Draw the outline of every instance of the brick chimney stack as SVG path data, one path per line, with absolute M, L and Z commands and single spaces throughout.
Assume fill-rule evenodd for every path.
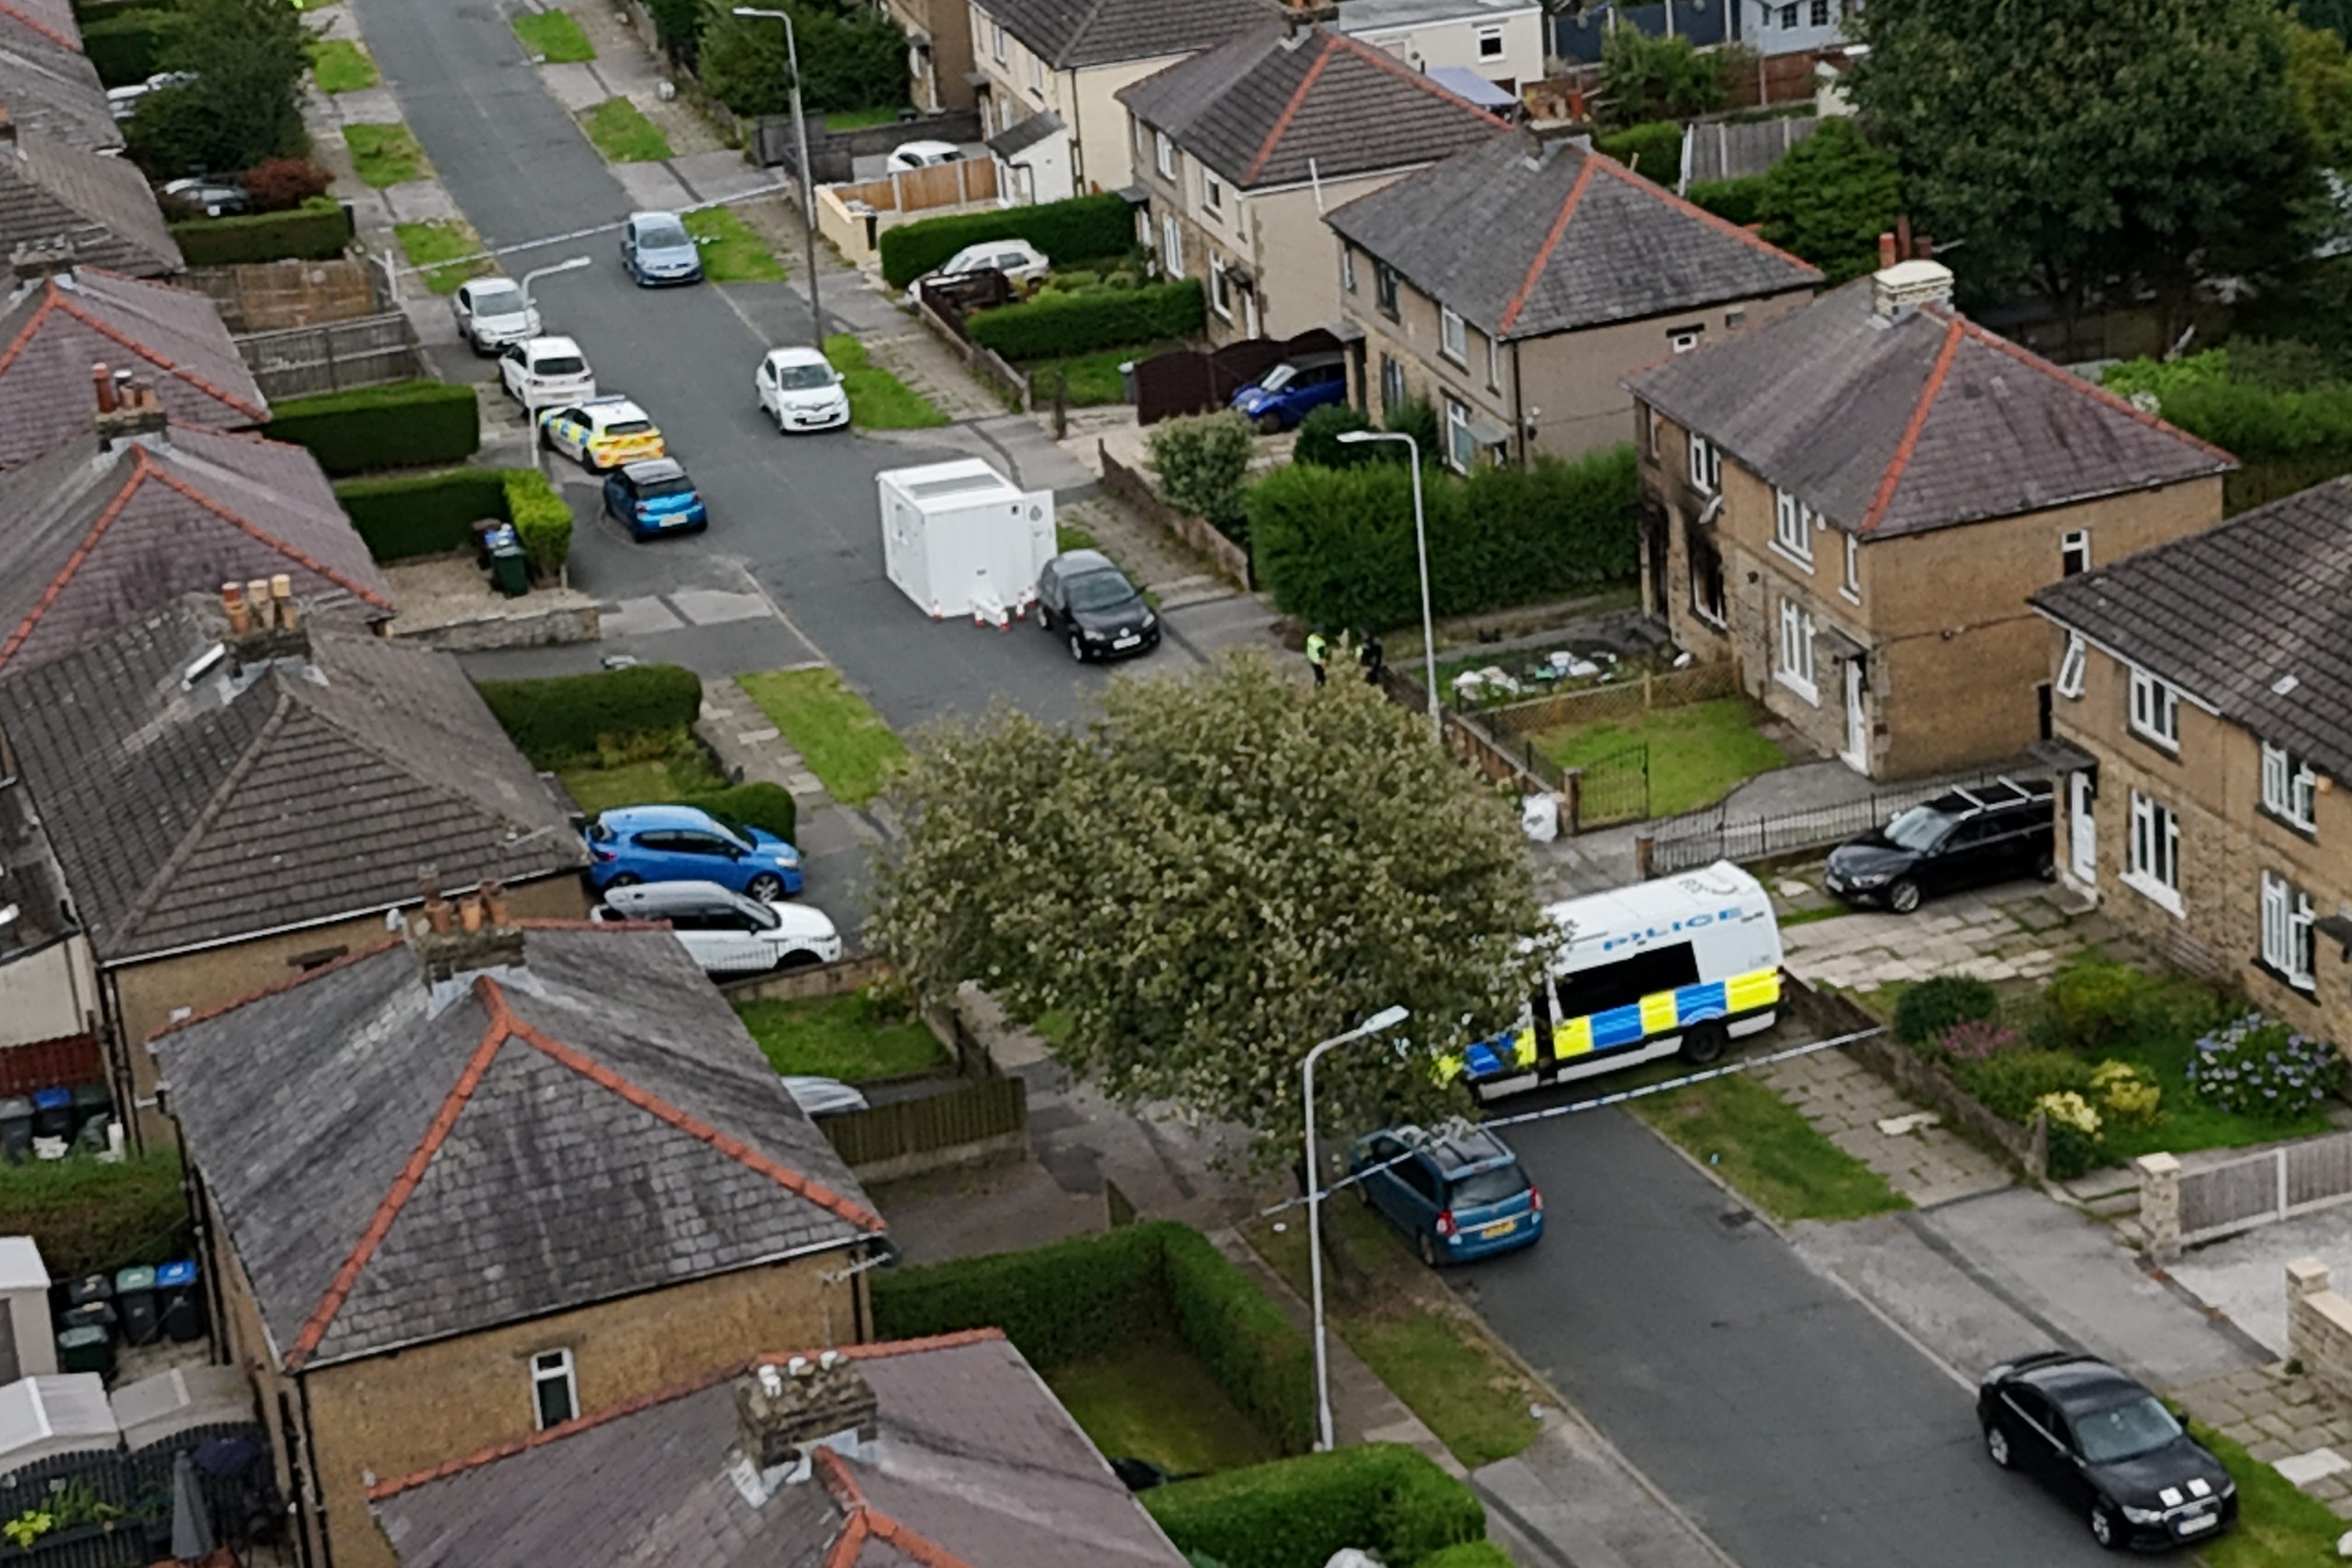
M 236 671 L 255 668 L 278 659 L 309 659 L 312 648 L 292 592 L 290 574 L 279 574 L 268 578 L 257 578 L 244 584 L 224 583 L 221 592 L 222 608 L 228 623 L 225 641 Z
M 764 1364 L 735 1389 L 740 1440 L 744 1456 L 761 1470 L 798 1465 L 812 1447 L 823 1446 L 847 1452 L 874 1442 L 878 1436 L 878 1399 L 854 1363 L 836 1351 L 827 1351 L 818 1357 L 794 1356 L 781 1365 Z
M 461 986 L 466 977 L 483 971 L 522 966 L 524 960 L 524 932 L 512 922 L 505 889 L 496 879 L 484 880 L 471 894 L 460 894 L 454 905 L 443 898 L 436 875 L 427 871 L 420 880 L 425 897 L 420 919 L 410 923 L 407 939 L 418 955 L 427 983 L 439 997 Z
M 74 265 L 75 252 L 70 241 L 61 238 L 46 241 L 30 241 L 16 246 L 10 256 L 11 269 L 19 289 L 28 287 L 47 277 L 60 275 L 70 277 Z
M 103 450 L 112 450 L 121 442 L 143 437 L 163 437 L 168 430 L 169 416 L 150 384 L 121 374 L 101 379 L 104 365 L 93 364 L 93 384 L 96 404 L 94 426 Z

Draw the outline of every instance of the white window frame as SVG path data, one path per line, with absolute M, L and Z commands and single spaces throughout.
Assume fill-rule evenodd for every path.
M 1810 14 L 1811 26 L 1818 27 L 1831 25 L 1832 17 L 1829 0 L 1811 0 Z
M 2179 699 L 2178 691 L 2161 679 L 2135 667 L 2131 671 L 2129 688 L 2128 723 L 2135 733 L 2163 749 L 2177 753 L 2179 748 Z
M 2087 572 L 2091 566 L 2091 537 L 2088 528 L 2066 531 L 2061 537 L 2061 563 L 2062 576 L 2070 576 Z
M 2135 789 L 2130 795 L 2126 868 L 2120 879 L 2178 918 L 2184 912 L 2179 888 L 2179 817 L 2168 805 Z
M 1219 317 L 1229 322 L 1233 320 L 1231 289 L 1226 264 L 1222 257 L 1212 254 L 1209 297 L 1211 307 Z
M 1499 392 L 1501 385 L 1502 354 L 1502 344 L 1496 337 L 1488 334 L 1486 338 L 1486 384 L 1489 389 Z
M 1383 353 L 1381 366 L 1381 408 L 1384 416 L 1411 400 L 1411 395 L 1402 361 Z
M 1810 573 L 1813 569 L 1812 531 L 1818 516 L 1790 491 L 1775 487 L 1776 506 L 1773 546 L 1778 552 L 1801 564 Z
M 1815 641 L 1818 630 L 1809 608 L 1799 599 L 1784 596 L 1780 602 L 1778 637 L 1775 654 L 1775 679 L 1798 694 L 1811 705 L 1819 706 Z
M 2297 990 L 2315 992 L 2315 909 L 2310 896 L 2289 879 L 2264 869 L 2259 875 L 2262 962 Z
M 1506 29 L 1497 24 L 1478 26 L 1475 33 L 1476 46 L 1476 58 L 1481 60 L 1498 60 L 1504 58 L 1506 52 Z
M 1638 405 L 1643 449 L 1648 458 L 1656 458 L 1660 454 L 1659 422 L 1654 408 L 1647 404 Z
M 2077 700 L 2083 695 L 2087 668 L 2087 644 L 2080 634 L 2069 632 L 2054 682 L 2054 689 L 2058 696 L 2070 700 Z
M 1031 52 L 1028 57 L 1031 93 L 1043 100 L 1045 76 L 1042 57 Z
M 2261 742 L 2262 797 L 2263 807 L 2273 816 L 2307 831 L 2315 827 L 2317 775 L 2308 763 L 2284 748 L 2267 741 Z
M 1678 354 L 1695 351 L 1703 342 L 1704 326 L 1693 326 L 1671 330 L 1668 334 L 1672 353 Z
M 1177 168 L 1177 153 L 1172 139 L 1163 131 L 1155 130 L 1155 166 L 1161 176 L 1171 181 L 1175 180 Z
M 1350 247 L 1343 245 L 1341 250 L 1341 279 L 1343 291 L 1350 295 L 1358 293 L 1358 279 L 1354 249 Z
M 1005 33 L 1001 22 L 992 18 L 990 24 L 992 31 L 991 39 L 991 49 L 992 59 L 1000 65 L 1006 61 Z
M 1693 432 L 1688 437 L 1688 462 L 1689 477 L 1693 486 L 1703 493 L 1711 496 L 1719 493 L 1721 460 L 1719 450 L 1706 438 Z
M 579 1400 L 575 1365 L 572 1351 L 568 1347 L 535 1353 L 529 1363 L 530 1402 L 535 1430 L 543 1430 L 578 1418 L 582 1413 Z M 546 1384 L 562 1384 L 568 1413 L 561 1422 L 546 1421 L 541 1391 Z
M 1444 358 L 1466 368 L 1466 327 L 1464 318 L 1451 308 L 1440 306 L 1440 353 Z
M 1401 319 L 1401 277 L 1392 267 L 1375 260 L 1376 308 L 1392 320 Z
M 1223 214 L 1223 188 L 1222 182 L 1203 165 L 1201 171 L 1202 185 L 1202 205 L 1206 212 L 1220 216 Z
M 1185 278 L 1182 239 L 1180 223 L 1172 214 L 1162 216 L 1161 242 L 1161 258 L 1163 272 L 1171 281 Z
M 1843 570 L 1840 594 L 1850 602 L 1859 605 L 1862 602 L 1859 579 L 1859 535 L 1848 532 L 1842 535 L 1843 549 Z
M 1467 474 L 1474 465 L 1476 449 L 1475 440 L 1470 429 L 1470 410 L 1461 400 L 1447 395 L 1444 399 L 1447 465 L 1456 471 Z

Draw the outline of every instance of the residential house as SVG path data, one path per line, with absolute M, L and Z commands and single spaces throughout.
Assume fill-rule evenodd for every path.
M 1339 0 L 1332 26 L 1339 32 L 1390 53 L 1415 71 L 1467 70 L 1516 98 L 1520 84 L 1541 79 L 1546 73 L 1545 9 L 1538 0 Z
M 1277 21 L 1252 30 L 1121 91 L 1162 276 L 1203 279 L 1213 338 L 1289 337 L 1335 323 L 1340 300 L 1323 212 L 1504 132 L 1504 123 L 1378 48 L 1324 26 L 1297 31 Z
M 1197 52 L 1249 30 L 1276 13 L 1265 0 L 972 0 L 968 9 L 983 134 L 1007 132 L 1027 118 L 1051 113 L 1062 122 L 1047 138 L 1061 143 L 1029 159 L 1039 176 L 1028 182 L 1033 199 L 1043 203 L 1088 192 L 1122 190 L 1133 182 L 1127 118 L 1115 96 L 1119 89 Z M 1059 188 L 1049 175 L 1066 168 L 1068 188 Z
M 1733 39 L 1766 56 L 1838 48 L 1848 43 L 1844 26 L 1849 16 L 1860 7 L 1861 0 L 1727 0 Z
M 886 12 L 908 37 L 910 100 L 919 109 L 936 111 L 965 110 L 975 107 L 976 96 L 973 80 L 972 30 L 966 0 L 885 0 Z
M 1015 1348 L 994 1328 L 963 1333 L 766 1357 L 418 1475 L 385 1478 L 369 1492 L 375 1515 L 404 1568 L 611 1568 L 666 1562 L 719 1568 L 907 1563 L 934 1568 L 1181 1568 L 1186 1562 Z
M 871 1314 L 861 1269 L 883 1240 L 883 1224 L 824 1136 L 794 1103 L 738 1018 L 666 927 L 515 922 L 496 886 L 456 908 L 434 895 L 413 930 L 352 956 L 170 1027 L 152 1042 L 198 1203 L 203 1270 L 215 1291 L 215 1350 L 256 1379 L 305 1561 L 377 1568 L 395 1554 L 367 1512 L 369 1485 L 463 1460 L 741 1366 L 763 1347 L 862 1342 Z M 667 1501 L 616 1485 L 600 1501 L 641 1520 Z M 572 1549 L 538 1562 L 574 1561 L 598 1544 L 569 1516 Z
M 2352 480 L 2339 479 L 2238 516 L 2205 531 L 2069 575 L 2033 595 L 2034 607 L 2057 626 L 2053 756 L 2065 772 L 2058 813 L 2058 863 L 2068 880 L 2096 896 L 2109 919 L 2179 961 L 2237 985 L 2266 1014 L 2339 1046 L 2352 1045 Z
M 98 1045 L 100 1010 L 97 977 L 86 934 L 79 927 L 52 847 L 23 790 L 0 786 L 0 1094 L 21 1095 L 39 1087 L 100 1082 L 106 1077 Z M 0 776 L 14 773 L 0 751 Z
M 2037 740 L 2049 675 L 2048 636 L 2027 600 L 2067 574 L 2200 531 L 2220 520 L 2228 456 L 1974 324 L 1950 306 L 1951 273 L 1932 260 L 1895 262 L 1795 310 L 1669 359 L 1627 381 L 1640 405 L 1646 604 L 1686 650 L 1737 662 L 1744 686 L 1814 744 L 1872 777 L 1902 777 L 2004 762 Z
M 1360 337 L 1350 370 L 1358 405 L 1389 410 L 1410 399 L 1426 401 L 1440 416 L 1447 463 L 1466 470 L 1484 450 L 1520 463 L 1540 453 L 1571 457 L 1633 438 L 1633 401 L 1621 378 L 1663 356 L 1806 304 L 1822 279 L 1818 270 L 1579 144 L 1517 134 L 1483 145 L 1329 212 L 1325 220 L 1339 240 L 1338 303 Z
M 68 244 L 80 262 L 139 277 L 160 277 L 183 271 L 184 263 L 144 176 L 135 164 L 16 122 L 8 106 L 0 102 L 0 253 L 13 255 L 18 247 Z
M 95 963 L 112 1090 L 135 1138 L 146 1145 L 171 1134 L 154 1110 L 154 1067 L 139 1043 L 173 1020 L 382 941 L 388 918 L 416 901 L 419 872 L 505 880 L 517 908 L 534 917 L 583 917 L 585 847 L 563 809 L 506 735 L 453 657 L 308 614 L 289 617 L 290 574 L 280 573 L 253 602 L 181 599 L 46 662 L 0 670 L 0 737 L 16 766 L 5 792 L 22 792 L 47 835 Z
M 75 268 L 63 249 L 39 252 L 26 248 L 15 258 L 16 291 L 0 310 L 0 471 L 15 467 L 58 444 L 90 431 L 94 413 L 92 364 L 112 361 L 148 377 L 171 424 L 222 430 L 249 429 L 268 420 L 268 403 L 211 299 L 198 292 L 91 268 Z
M 1631 5 L 1619 0 L 1573 0 L 1554 9 L 1550 51 L 1564 61 L 1591 64 L 1600 62 L 1608 31 L 1620 26 L 1633 27 L 1654 37 L 1686 37 L 1702 49 L 1730 40 L 1733 14 L 1746 8 L 1752 22 L 1755 0 L 1650 0 Z

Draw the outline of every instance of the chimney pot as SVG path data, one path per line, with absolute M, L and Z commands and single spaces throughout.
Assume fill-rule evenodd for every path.
M 244 602 L 241 585 L 234 581 L 222 584 L 221 595 L 222 607 L 227 618 L 232 637 L 240 637 L 247 634 L 249 627 L 249 616 Z
M 1895 266 L 1899 259 L 1895 235 L 1891 232 L 1883 232 L 1878 237 L 1879 258 L 1881 270 Z
M 785 1388 L 783 1378 L 779 1370 L 772 1363 L 762 1365 L 758 1369 L 760 1384 L 763 1392 L 772 1398 L 781 1397 Z
M 463 931 L 469 935 L 478 933 L 483 927 L 483 911 L 480 900 L 473 898 L 461 898 L 457 904 L 458 921 Z
M 280 629 L 289 632 L 298 631 L 299 625 L 299 612 L 291 593 L 290 574 L 278 574 L 271 577 L 269 584 L 277 624 Z
M 271 630 L 274 625 L 274 607 L 268 595 L 269 584 L 267 579 L 256 578 L 246 584 L 246 597 L 257 628 L 263 631 Z
M 786 1371 L 793 1379 L 803 1379 L 812 1375 L 812 1367 L 808 1358 L 802 1355 L 794 1355 L 788 1359 Z
M 782 1377 L 772 1364 L 761 1367 L 757 1375 L 740 1384 L 735 1391 L 740 1443 L 744 1454 L 763 1469 L 795 1464 L 810 1447 L 830 1438 L 862 1445 L 878 1436 L 878 1403 L 871 1387 L 845 1357 L 830 1356 L 831 1364 L 819 1373 L 805 1356 L 792 1356 Z
M 511 925 L 509 899 L 502 883 L 494 879 L 485 880 L 479 885 L 478 893 L 490 925 L 496 928 L 503 928 Z
M 102 361 L 92 364 L 92 376 L 98 414 L 103 415 L 116 412 L 117 404 L 112 379 L 108 366 Z

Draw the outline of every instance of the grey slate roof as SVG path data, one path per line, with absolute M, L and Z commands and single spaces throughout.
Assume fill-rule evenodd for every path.
M 1327 180 L 1426 164 L 1500 135 L 1504 123 L 1378 48 L 1321 26 L 1294 35 L 1285 23 L 1274 21 L 1121 89 L 1117 96 L 1143 124 L 1165 132 L 1184 151 L 1239 188 L 1301 184 L 1317 175 Z
M 1700 433 L 1745 467 L 1818 509 L 1834 527 L 1867 535 L 1893 535 L 2006 516 L 2220 473 L 2235 467 L 2235 458 L 1978 326 L 1946 305 L 1927 304 L 1885 321 L 1874 310 L 1872 278 L 1864 278 L 1793 310 L 1633 374 L 1623 384 L 1676 423 Z
M 268 419 L 268 403 L 212 300 L 202 293 L 85 267 L 21 289 L 0 313 L 0 469 L 6 469 L 90 427 L 93 402 L 91 366 L 99 363 L 137 371 L 151 382 L 173 422 L 226 429 L 247 428 Z
M 415 900 L 419 870 L 434 867 L 455 884 L 493 875 L 512 883 L 571 871 L 586 862 L 585 847 L 451 656 L 314 619 L 309 664 L 280 661 L 236 679 L 226 658 L 185 685 L 185 671 L 220 642 L 218 608 L 184 599 L 72 654 L 0 678 L 0 721 L 101 961 L 113 962 L 372 911 Z
M 1046 140 L 1050 136 L 1066 129 L 1058 112 L 1049 110 L 1025 118 L 1012 127 L 988 139 L 984 143 L 990 152 L 1000 157 L 1011 158 Z
M 864 1535 L 857 1565 L 942 1562 L 891 1539 L 906 1531 L 969 1568 L 1181 1568 L 1184 1562 L 1016 1350 L 993 1330 L 932 1340 L 852 1347 L 845 1352 L 877 1395 L 879 1437 L 846 1457 L 826 1452 L 811 1479 L 782 1485 L 755 1505 L 728 1474 L 738 1436 L 731 1378 L 534 1439 L 515 1452 L 419 1480 L 390 1480 L 373 1489 L 373 1507 L 404 1568 L 819 1568 L 845 1533 Z
M 739 1019 L 667 929 L 556 923 L 527 928 L 522 964 L 461 977 L 439 1008 L 415 953 L 400 942 L 159 1034 L 152 1043 L 184 1141 L 250 1281 L 275 1354 L 289 1367 L 322 1364 L 634 1294 L 880 1234 L 881 1223 L 830 1144 L 793 1101 Z
M 2032 596 L 2042 614 L 2210 705 L 2225 718 L 2309 761 L 2317 771 L 2352 784 L 2352 479 L 2337 479 L 2239 515 L 2204 531 L 2061 581 Z
M 1279 13 L 1265 0 L 985 0 L 983 10 L 1014 37 L 1055 69 L 1066 69 L 1190 54 L 1222 42 Z
M 94 432 L 68 441 L 0 476 L 0 674 L 58 658 L 189 593 L 217 593 L 220 584 L 285 573 L 294 579 L 296 597 L 316 614 L 378 621 L 394 613 L 390 589 L 307 448 L 184 426 L 150 445 L 134 439 L 105 449 Z M 0 408 L 5 407 L 5 378 L 0 378 Z
M 1692 310 L 1723 300 L 1767 296 L 1819 286 L 1819 270 L 1628 171 L 1615 161 L 1567 142 L 1515 135 L 1482 145 L 1340 206 L 1325 217 L 1334 230 L 1488 334 L 1508 341 Z
M 18 126 L 89 151 L 120 150 L 125 143 L 121 126 L 115 122 L 95 68 L 79 51 L 53 43 L 37 32 L 0 16 L 0 103 Z
M 67 240 L 79 260 L 142 278 L 179 272 L 184 264 L 154 196 L 140 170 L 127 159 L 102 155 L 8 121 L 5 105 L 0 105 L 0 258 L 11 254 L 17 246 Z
M 80 52 L 82 48 L 79 27 L 70 0 L 0 0 L 0 38 L 8 37 L 10 29 L 22 29 L 25 37 L 36 37 L 46 43 Z

